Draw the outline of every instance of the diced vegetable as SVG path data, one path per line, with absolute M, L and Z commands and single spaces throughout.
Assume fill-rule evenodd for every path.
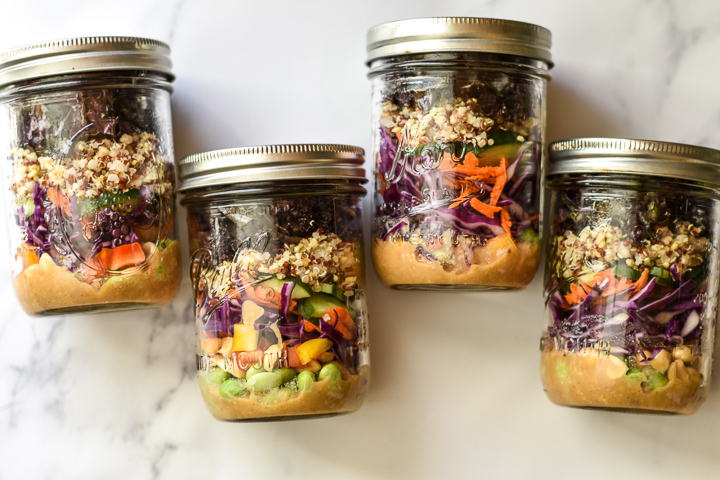
M 248 392 L 247 382 L 245 379 L 229 378 L 221 384 L 219 391 L 220 395 L 224 398 L 229 399 L 243 395 Z
M 661 286 L 674 287 L 674 281 L 672 275 L 670 271 L 660 267 L 651 267 L 649 273 L 650 276 L 655 277 L 657 285 L 663 285 Z
M 320 283 L 321 292 L 335 297 L 344 302 L 345 298 L 344 291 L 338 285 L 330 283 Z
M 642 272 L 627 266 L 625 262 L 619 262 L 614 268 L 614 274 L 629 278 L 634 281 L 639 280 L 642 274 Z
M 130 267 L 138 266 L 144 262 L 146 258 L 145 253 L 140 243 L 136 243 L 127 244 L 112 248 L 104 248 L 96 255 L 96 259 L 104 270 L 117 271 Z
M 25 243 L 23 243 L 20 249 L 20 253 L 23 265 L 23 269 L 25 269 L 32 265 L 39 263 L 39 258 L 37 254 L 37 249 L 32 247 Z
M 234 333 L 232 351 L 254 351 L 257 347 L 259 337 L 258 332 L 253 325 L 235 324 L 234 327 Z
M 93 198 L 78 203 L 78 212 L 80 217 L 84 217 L 88 214 L 103 208 L 115 205 L 118 210 L 123 211 L 132 211 L 139 207 L 142 202 L 142 197 L 140 189 L 133 189 L 125 192 L 105 192 Z
M 297 354 L 300 361 L 303 365 L 305 365 L 321 356 L 325 352 L 331 348 L 333 341 L 326 338 L 318 338 L 316 339 L 308 340 L 297 347 Z
M 330 310 L 336 307 L 345 307 L 345 303 L 333 296 L 321 293 L 317 293 L 302 302 L 302 315 L 307 318 L 313 317 L 316 318 L 320 318 Z

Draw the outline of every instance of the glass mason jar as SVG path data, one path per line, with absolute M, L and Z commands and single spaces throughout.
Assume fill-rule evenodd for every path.
M 173 301 L 181 279 L 180 250 L 174 234 L 174 175 L 170 109 L 171 75 L 168 46 L 155 40 L 124 37 L 94 37 L 58 41 L 22 47 L 0 54 L 0 155 L 6 211 L 8 215 L 14 289 L 21 305 L 28 314 L 45 315 L 159 306 Z
M 549 31 L 535 25 L 504 20 L 473 18 L 431 18 L 398 21 L 374 26 L 368 33 L 369 77 L 372 83 L 372 108 L 373 156 L 375 160 L 375 188 L 372 227 L 372 256 L 378 276 L 387 287 L 403 289 L 442 290 L 446 289 L 487 290 L 521 289 L 528 285 L 537 271 L 541 254 L 539 209 L 541 165 L 544 146 L 545 94 L 551 64 Z
M 546 323 L 541 342 L 541 377 L 548 398 L 560 405 L 650 413 L 687 414 L 695 412 L 707 396 L 711 371 L 718 289 L 718 249 L 720 221 L 720 151 L 672 143 L 619 139 L 575 139 L 551 144 L 548 180 L 552 221 L 545 281 Z
M 201 392 L 207 406 L 216 419 L 230 421 L 262 421 L 335 415 L 352 412 L 361 407 L 368 386 L 369 376 L 361 199 L 365 194 L 364 150 L 341 145 L 277 145 L 200 153 L 179 160 L 182 202 L 187 209 L 195 305 L 198 369 Z

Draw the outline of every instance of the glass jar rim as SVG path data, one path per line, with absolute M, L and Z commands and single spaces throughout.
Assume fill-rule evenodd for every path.
M 362 184 L 367 182 L 363 166 L 365 153 L 362 148 L 348 145 L 332 144 L 285 144 L 246 147 L 202 152 L 181 158 L 178 162 L 180 186 L 178 190 L 182 192 L 203 187 L 266 181 L 272 182 L 294 180 L 329 179 L 339 179 L 355 181 Z
M 0 88 L 22 81 L 44 77 L 91 72 L 124 70 L 155 71 L 166 75 L 169 81 L 174 80 L 170 55 L 170 47 L 165 43 L 154 39 L 135 37 L 107 36 L 109 37 L 81 37 L 57 40 L 20 46 L 0 53 Z
M 720 187 L 720 150 L 685 144 L 648 140 L 617 138 L 602 138 L 590 137 L 568 139 L 551 143 L 548 148 L 549 154 L 549 168 L 546 176 L 549 178 L 569 174 L 604 174 L 611 173 L 675 178 L 713 184 Z
M 481 52 L 512 55 L 533 58 L 547 63 L 549 68 L 553 66 L 550 48 L 552 43 L 551 32 L 546 28 L 533 24 L 503 19 L 468 17 L 430 17 L 393 21 L 374 26 L 367 32 L 367 65 L 380 58 L 408 54 L 447 52 Z

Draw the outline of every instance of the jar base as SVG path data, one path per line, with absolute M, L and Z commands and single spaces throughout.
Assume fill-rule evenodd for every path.
M 655 410 L 629 408 L 611 407 L 589 406 L 563 405 L 558 404 L 560 406 L 592 411 L 601 411 L 627 414 L 648 415 L 671 416 L 687 416 L 693 414 L 688 412 Z
M 481 292 L 516 291 L 523 290 L 525 287 L 511 287 L 499 286 L 477 285 L 440 284 L 401 284 L 397 285 L 393 285 L 389 288 L 404 291 L 446 291 L 469 292 Z
M 106 313 L 138 309 L 157 308 L 164 306 L 167 303 L 113 303 L 111 304 L 99 304 L 81 305 L 33 312 L 32 315 L 39 316 L 54 316 L 58 315 Z
M 232 419 L 227 419 L 215 417 L 217 421 L 232 423 L 272 423 L 288 421 L 292 421 L 312 419 L 327 418 L 335 417 L 354 413 L 357 409 L 351 410 L 328 413 L 322 413 L 306 415 L 301 414 L 297 415 L 260 418 Z

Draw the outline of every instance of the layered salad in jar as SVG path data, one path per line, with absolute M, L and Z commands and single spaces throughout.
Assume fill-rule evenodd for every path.
M 679 194 L 625 194 L 581 193 L 569 190 L 558 194 L 554 234 L 551 238 L 546 293 L 548 324 L 541 341 L 541 371 L 544 388 L 551 401 L 563 405 L 658 413 L 694 413 L 704 400 L 709 380 L 716 306 L 717 279 L 713 269 L 716 259 L 709 222 L 710 207 L 699 199 Z
M 16 113 L 17 140 L 11 151 L 12 169 L 9 188 L 16 228 L 10 241 L 14 248 L 14 287 L 18 298 L 25 311 L 32 314 L 54 314 L 163 305 L 169 303 L 176 294 L 181 276 L 179 243 L 173 239 L 174 189 L 174 170 L 167 156 L 167 148 L 155 134 L 141 129 L 113 113 L 137 102 L 130 97 L 109 101 L 104 94 L 86 93 L 64 101 L 21 108 Z
M 398 89 L 380 100 L 377 142 L 375 215 L 373 221 L 373 260 L 379 276 L 386 286 L 397 288 L 424 288 L 515 289 L 525 287 L 532 279 L 538 267 L 540 255 L 538 208 L 542 124 L 539 108 L 532 108 L 519 87 L 510 81 L 497 90 L 472 84 L 458 89 L 463 95 L 451 96 Z
M 193 282 L 195 288 L 199 378 L 203 397 L 211 413 L 219 420 L 246 421 L 333 415 L 355 411 L 362 403 L 369 378 L 362 242 L 350 227 L 330 232 L 327 226 L 342 223 L 346 212 L 353 218 L 357 212 L 353 208 L 338 213 L 332 199 L 309 197 L 272 207 L 269 217 L 265 207 L 221 207 L 219 216 L 214 216 L 215 228 L 208 223 L 206 211 L 189 208 L 189 226 L 197 249 L 193 257 Z

